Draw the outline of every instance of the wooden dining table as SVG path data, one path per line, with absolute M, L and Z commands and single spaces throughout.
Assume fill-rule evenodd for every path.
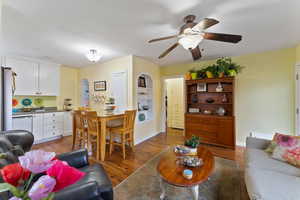
M 97 117 L 99 121 L 101 129 L 99 139 L 100 137 L 100 142 L 98 143 L 100 151 L 99 156 L 97 159 L 101 161 L 103 161 L 105 160 L 106 150 L 106 145 L 107 127 L 107 122 L 113 120 L 123 119 L 125 115 L 125 112 L 120 112 L 116 111 L 112 112 L 101 111 L 97 111 Z M 73 118 L 73 137 L 77 136 L 76 135 L 75 133 L 76 127 L 76 125 Z

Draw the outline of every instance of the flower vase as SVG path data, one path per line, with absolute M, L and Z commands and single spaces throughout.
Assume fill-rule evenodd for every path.
M 196 80 L 197 78 L 197 74 L 198 73 L 195 72 L 191 73 L 191 76 L 192 80 Z
M 212 72 L 208 71 L 206 71 L 207 78 L 213 78 L 213 76 Z
M 191 73 L 186 73 L 185 76 L 185 80 L 191 80 L 192 78 Z

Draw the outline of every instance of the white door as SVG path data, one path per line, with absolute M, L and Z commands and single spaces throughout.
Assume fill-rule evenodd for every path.
M 33 130 L 32 132 L 34 136 L 35 142 L 41 140 L 45 138 L 44 133 L 43 126 L 44 128 L 44 123 L 43 114 L 33 114 Z
M 123 111 L 127 109 L 128 103 L 127 105 L 128 95 L 127 97 L 128 91 L 128 83 L 127 72 L 114 72 L 113 74 L 112 72 L 111 91 L 112 95 L 115 99 L 115 105 L 116 105 L 118 110 L 121 111 Z
M 60 74 L 60 69 L 59 65 L 47 63 L 40 63 L 39 70 L 39 89 L 40 95 L 51 96 L 59 96 L 59 92 Z
M 170 79 L 166 80 L 167 84 L 167 101 L 168 99 L 167 114 L 168 116 L 167 121 L 168 127 L 175 128 L 183 129 L 184 127 L 184 93 L 183 95 L 184 79 L 182 78 L 178 78 L 176 79 Z
M 19 59 L 10 58 L 6 58 L 6 66 L 12 68 L 13 71 L 17 74 L 16 79 L 16 88 L 15 95 L 35 95 L 38 91 L 38 63 L 33 62 L 25 60 Z

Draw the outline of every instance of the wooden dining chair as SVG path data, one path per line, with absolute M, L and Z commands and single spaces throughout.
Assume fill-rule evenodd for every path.
M 100 140 L 100 132 L 101 130 L 99 120 L 98 122 L 97 112 L 93 111 L 88 111 L 90 112 L 86 112 L 87 131 L 88 135 L 88 142 L 91 146 L 92 154 L 92 156 L 96 155 L 95 159 L 98 160 L 100 159 L 100 150 L 99 146 Z
M 72 149 L 76 148 L 75 147 L 76 141 L 80 142 L 79 143 L 80 149 L 82 146 L 86 146 L 88 143 L 88 137 L 87 132 L 85 127 L 84 118 L 81 112 L 81 111 L 77 110 L 79 111 L 74 111 L 73 116 L 74 120 L 73 120 L 75 125 L 75 129 L 73 133 L 73 140 Z
M 110 136 L 110 154 L 111 156 L 114 146 L 114 145 L 118 145 L 122 147 L 123 157 L 124 160 L 126 156 L 125 153 L 125 146 L 127 142 L 131 149 L 134 145 L 134 127 L 136 114 L 136 110 L 127 110 L 129 111 L 125 111 L 125 115 L 123 119 L 123 125 L 116 127 L 109 128 Z M 120 137 L 121 141 L 120 143 L 115 141 L 116 137 L 114 136 L 116 136 Z

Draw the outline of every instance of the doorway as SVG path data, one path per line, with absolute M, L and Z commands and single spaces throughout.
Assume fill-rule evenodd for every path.
M 185 111 L 184 100 L 184 78 L 168 78 L 170 79 L 165 79 L 164 83 L 165 85 L 164 100 L 165 110 L 165 123 L 166 131 L 168 135 L 184 135 L 184 115 Z

